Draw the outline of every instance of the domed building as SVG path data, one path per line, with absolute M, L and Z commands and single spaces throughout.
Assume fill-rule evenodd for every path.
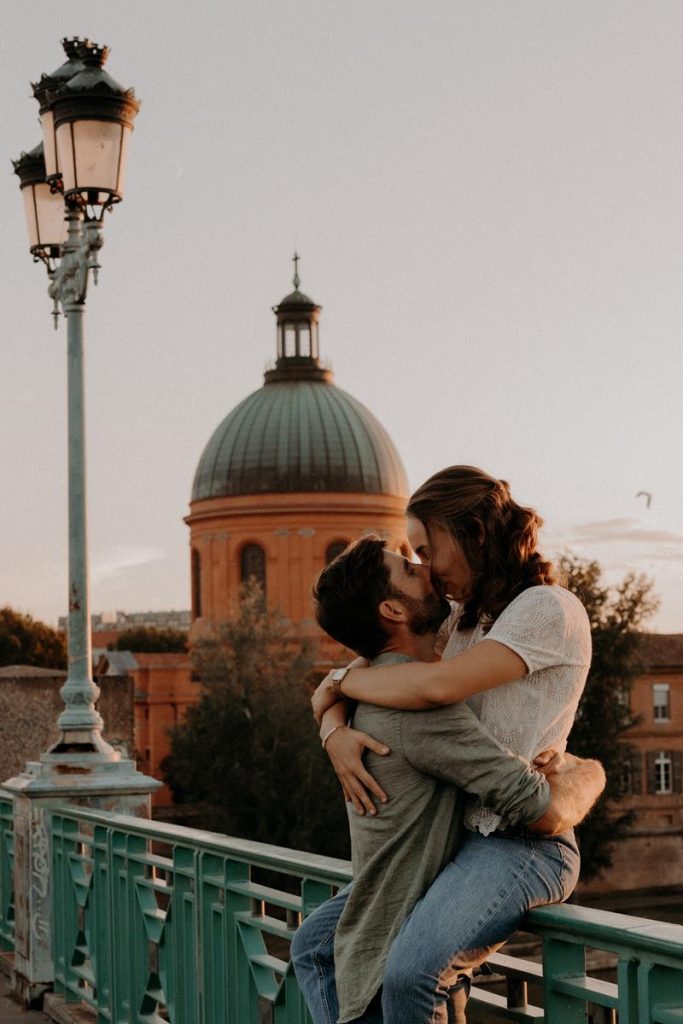
M 368 531 L 379 533 L 394 547 L 404 536 L 404 511 L 408 490 L 405 472 L 397 450 L 384 428 L 365 406 L 334 384 L 332 372 L 321 364 L 319 341 L 320 306 L 299 290 L 299 275 L 295 268 L 294 289 L 273 310 L 276 317 L 276 363 L 265 374 L 263 386 L 239 403 L 216 428 L 199 461 L 194 480 L 188 523 L 190 530 L 193 620 L 220 621 L 228 616 L 243 582 L 253 576 L 262 584 L 269 607 L 280 609 L 299 635 L 319 635 L 312 611 L 311 586 L 318 572 L 351 540 Z

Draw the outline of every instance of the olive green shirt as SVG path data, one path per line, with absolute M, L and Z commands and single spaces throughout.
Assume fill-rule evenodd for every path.
M 377 816 L 360 815 L 348 804 L 354 882 L 335 935 L 335 972 L 341 1024 L 361 1016 L 381 986 L 389 948 L 405 918 L 455 852 L 460 840 L 466 791 L 505 817 L 511 825 L 527 824 L 541 817 L 550 805 L 550 791 L 546 779 L 493 738 L 464 703 L 425 711 L 404 711 L 359 703 L 353 718 L 353 726 L 368 733 L 391 748 L 387 756 L 366 752 L 366 765 L 390 800 L 379 806 Z M 372 666 L 416 660 L 402 654 L 386 653 L 374 660 Z

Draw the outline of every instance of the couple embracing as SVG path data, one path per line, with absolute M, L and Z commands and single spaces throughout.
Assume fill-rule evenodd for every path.
M 466 465 L 436 473 L 411 497 L 407 510 L 408 539 L 419 564 L 388 550 L 379 538 L 365 537 L 348 548 L 323 571 L 315 587 L 317 621 L 332 637 L 361 655 L 356 663 L 327 675 L 312 698 L 323 741 L 348 800 L 354 882 L 308 916 L 293 939 L 291 960 L 315 1024 L 462 1024 L 471 971 L 516 930 L 529 908 L 566 899 L 577 883 L 579 856 L 572 831 L 605 787 L 600 764 L 563 753 L 591 661 L 589 619 L 577 598 L 556 583 L 551 566 L 536 549 L 540 516 L 512 500 L 508 484 Z

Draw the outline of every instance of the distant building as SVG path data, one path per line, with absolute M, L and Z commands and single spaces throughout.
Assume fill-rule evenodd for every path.
M 266 374 L 263 386 L 239 403 L 218 426 L 203 452 L 195 474 L 189 515 L 193 621 L 217 622 L 230 616 L 242 583 L 252 576 L 262 585 L 268 605 L 279 610 L 292 623 L 292 632 L 318 640 L 321 667 L 343 657 L 341 648 L 327 639 L 314 622 L 311 589 L 315 576 L 345 545 L 366 531 L 384 536 L 391 548 L 399 546 L 404 536 L 404 512 L 408 490 L 406 476 L 399 454 L 385 430 L 368 409 L 333 383 L 333 375 L 320 361 L 318 328 L 321 307 L 299 290 L 299 276 L 295 272 L 294 289 L 276 307 L 276 363 Z
M 683 634 L 650 634 L 645 637 L 643 659 L 647 668 L 633 683 L 630 699 L 631 712 L 641 720 L 625 737 L 634 749 L 624 765 L 622 783 L 625 796 L 619 807 L 636 811 L 636 818 L 628 837 L 617 845 L 613 867 L 581 889 L 586 894 L 679 886 L 683 886 Z
M 191 614 L 189 610 L 172 610 L 170 611 L 150 611 L 129 613 L 121 611 L 111 611 L 91 615 L 91 629 L 93 657 L 95 661 L 101 652 L 111 645 L 115 645 L 123 632 L 131 629 L 144 628 L 164 630 L 171 629 L 189 633 L 191 622 Z M 68 628 L 68 616 L 60 616 L 58 622 L 58 629 L 65 634 Z
M 177 653 L 134 653 L 127 651 L 104 651 L 96 662 L 96 677 L 103 678 L 128 676 L 132 681 L 132 694 L 135 756 L 139 770 L 160 779 L 162 775 L 160 766 L 170 751 L 169 730 L 183 720 L 188 706 L 198 700 L 198 684 L 191 679 L 190 655 Z M 166 806 L 172 803 L 171 791 L 165 786 L 153 794 L 153 806 Z

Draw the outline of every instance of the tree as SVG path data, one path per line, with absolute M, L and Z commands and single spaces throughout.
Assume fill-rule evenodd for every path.
M 588 880 L 612 864 L 614 846 L 627 832 L 635 817 L 635 812 L 618 807 L 623 791 L 624 768 L 632 748 L 622 736 L 638 721 L 631 715 L 629 698 L 632 681 L 644 668 L 641 655 L 642 634 L 640 628 L 658 607 L 651 580 L 641 574 L 629 573 L 614 587 L 605 586 L 601 564 L 568 554 L 561 558 L 559 567 L 568 588 L 580 598 L 589 616 L 593 647 L 592 664 L 567 747 L 575 755 L 597 758 L 604 766 L 607 778 L 606 791 L 587 819 L 577 830 L 582 860 L 582 879 Z
M 282 618 L 266 610 L 259 585 L 253 582 L 244 587 L 233 619 L 215 626 L 192 647 L 193 668 L 201 687 L 200 700 L 188 709 L 185 721 L 171 732 L 171 753 L 161 766 L 177 804 L 185 804 L 199 810 L 201 827 L 268 843 L 342 857 L 349 856 L 348 832 L 342 796 L 311 718 L 309 698 L 313 659 L 309 643 L 289 638 Z
M 64 636 L 42 622 L 33 620 L 32 616 L 17 612 L 8 606 L 0 608 L 0 665 L 25 665 L 62 670 L 66 669 L 67 663 L 66 644 Z
M 138 652 L 149 652 L 186 653 L 188 649 L 188 636 L 183 631 L 170 628 L 164 629 L 145 627 L 136 627 L 122 631 L 115 644 L 109 645 L 110 650 Z

